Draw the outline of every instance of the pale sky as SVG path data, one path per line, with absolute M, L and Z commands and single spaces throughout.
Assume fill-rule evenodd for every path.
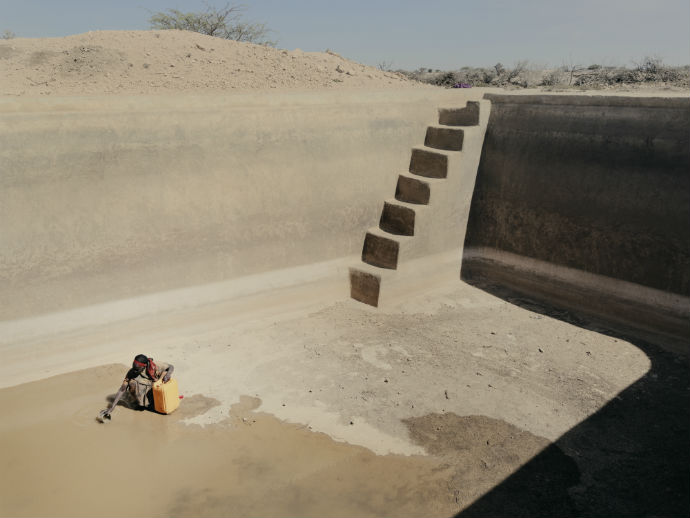
M 245 20 L 267 23 L 279 48 L 312 51 L 332 50 L 350 59 L 375 67 L 384 62 L 395 68 L 411 70 L 421 67 L 452 70 L 465 66 L 490 66 L 498 62 L 510 67 L 522 59 L 536 65 L 558 66 L 567 62 L 580 64 L 631 65 L 647 56 L 661 57 L 667 65 L 690 65 L 690 0 L 346 0 L 334 1 L 302 0 L 247 0 L 233 3 L 246 5 Z M 184 11 L 201 11 L 204 7 L 202 0 L 0 0 L 0 31 L 11 30 L 19 37 L 52 37 L 82 33 L 91 30 L 146 30 L 151 12 L 174 8 Z M 226 1 L 210 0 L 209 4 L 223 7 Z

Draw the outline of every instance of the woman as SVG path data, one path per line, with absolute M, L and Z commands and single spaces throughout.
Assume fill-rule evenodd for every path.
M 135 357 L 131 368 L 128 372 L 110 407 L 102 411 L 99 415 L 99 420 L 110 419 L 112 412 L 121 398 L 127 390 L 133 396 L 137 403 L 140 410 L 154 408 L 152 387 L 154 382 L 162 377 L 163 383 L 167 383 L 170 379 L 174 369 L 173 365 L 161 362 L 155 363 L 153 359 L 141 354 Z

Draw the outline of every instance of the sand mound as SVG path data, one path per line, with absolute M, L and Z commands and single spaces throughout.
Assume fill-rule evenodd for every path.
M 331 52 L 314 52 L 290 51 L 221 39 L 187 31 L 168 30 L 164 31 L 99 31 L 59 38 L 17 38 L 0 42 L 0 95 L 28 96 L 39 95 L 138 94 L 241 90 L 278 88 L 282 89 L 422 87 L 400 75 L 356 63 Z

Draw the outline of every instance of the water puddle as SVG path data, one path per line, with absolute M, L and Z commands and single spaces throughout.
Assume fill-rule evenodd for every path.
M 364 448 L 334 441 L 327 436 L 255 411 L 261 400 L 242 396 L 223 423 L 204 427 L 184 424 L 184 420 L 209 410 L 217 402 L 202 396 L 185 397 L 179 410 L 169 416 L 117 406 L 111 422 L 99 425 L 94 418 L 116 387 L 107 386 L 114 374 L 127 370 L 120 365 L 110 365 L 0 390 L 0 405 L 4 413 L 0 431 L 0 464 L 5 468 L 0 479 L 0 516 L 308 516 L 448 516 L 458 509 L 445 484 L 446 471 L 436 457 L 378 456 Z

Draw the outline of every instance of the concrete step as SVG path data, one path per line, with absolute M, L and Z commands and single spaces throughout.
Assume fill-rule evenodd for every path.
M 363 263 L 359 263 L 349 269 L 350 290 L 351 298 L 374 307 L 385 308 L 393 307 L 423 293 L 437 289 L 445 289 L 454 283 L 458 283 L 461 260 L 461 249 L 440 253 L 404 262 L 398 270 L 391 270 L 380 268 Z
M 465 108 L 443 108 L 439 109 L 439 124 L 451 126 L 475 126 L 479 124 L 479 102 L 475 101 L 468 101 Z
M 413 204 L 426 205 L 429 203 L 430 195 L 430 181 L 426 181 L 406 173 L 399 175 L 396 187 L 395 196 L 396 200 Z
M 463 146 L 464 132 L 462 128 L 450 126 L 438 125 L 431 125 L 427 129 L 424 145 L 431 148 L 453 151 L 461 151 Z
M 448 155 L 443 152 L 430 150 L 432 148 L 420 147 L 414 147 L 412 152 L 409 169 L 410 172 L 417 175 L 432 178 L 446 178 L 448 171 Z
M 350 283 L 350 292 L 351 298 L 374 307 L 378 307 L 382 280 L 382 275 L 378 268 L 369 266 L 364 263 L 355 267 L 349 269 Z
M 415 210 L 407 204 L 395 200 L 385 201 L 380 220 L 379 227 L 386 232 L 397 235 L 410 236 L 414 236 L 415 220 Z
M 400 245 L 400 240 L 406 237 L 397 237 L 376 227 L 370 229 L 366 234 L 363 247 L 362 256 L 362 261 L 370 265 L 393 270 L 397 268 Z

